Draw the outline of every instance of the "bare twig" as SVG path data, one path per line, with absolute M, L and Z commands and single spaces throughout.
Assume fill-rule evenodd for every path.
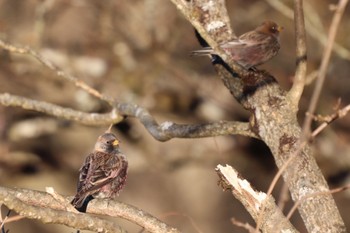
M 249 232 L 250 233 L 255 233 L 256 231 L 254 227 L 253 227 L 248 223 L 244 223 L 239 221 L 234 218 L 231 218 L 231 220 L 232 224 L 233 224 L 239 227 L 243 228 Z
M 312 132 L 311 137 L 314 138 L 323 130 L 330 124 L 334 121 L 339 118 L 341 118 L 348 114 L 348 113 L 350 110 L 350 105 L 347 105 L 347 106 L 343 108 L 338 110 L 333 114 L 330 116 L 326 118 L 328 118 L 326 122 L 324 122 L 319 126 Z
M 306 138 L 309 136 L 311 123 L 312 121 L 312 116 L 315 112 L 321 91 L 322 90 L 327 71 L 328 66 L 330 59 L 332 50 L 334 43 L 335 38 L 340 22 L 346 6 L 349 0 L 339 0 L 338 5 L 333 17 L 331 25 L 329 31 L 327 46 L 325 48 L 322 61 L 320 67 L 318 75 L 318 81 L 316 82 L 316 86 L 313 93 L 308 110 L 308 114 L 305 119 L 303 126 L 303 134 Z
M 101 232 L 123 232 L 125 231 L 113 222 L 89 215 L 90 214 L 74 213 L 66 211 L 65 207 L 56 201 L 49 193 L 25 189 L 16 189 L 0 187 L 0 203 L 6 205 L 9 209 L 13 209 L 18 213 L 28 218 L 37 219 L 45 223 L 58 223 L 79 229 L 83 229 Z M 89 203 L 87 213 L 106 215 L 123 218 L 143 227 L 148 231 L 153 232 L 163 232 L 176 233 L 178 230 L 169 226 L 142 210 L 129 205 L 110 200 L 100 199 L 102 200 L 95 199 Z M 71 199 L 68 197 L 67 201 Z
M 91 87 L 87 84 L 81 80 L 73 76 L 68 74 L 57 67 L 51 62 L 43 57 L 37 52 L 28 47 L 15 46 L 11 44 L 7 43 L 0 39 L 0 47 L 14 53 L 24 54 L 26 55 L 30 55 L 42 64 L 51 70 L 57 73 L 56 74 L 56 75 L 68 81 L 73 83 L 78 87 L 84 90 L 95 97 L 105 101 L 111 105 L 112 106 L 115 101 L 114 99 L 108 96 L 104 95 L 97 90 Z
M 298 111 L 299 100 L 300 100 L 305 85 L 305 81 L 307 66 L 307 53 L 306 38 L 304 18 L 303 7 L 303 0 L 294 0 L 294 4 L 295 8 L 294 13 L 295 28 L 296 36 L 296 70 L 294 78 L 294 83 L 290 91 L 286 97 L 290 99 L 291 107 L 294 112 Z

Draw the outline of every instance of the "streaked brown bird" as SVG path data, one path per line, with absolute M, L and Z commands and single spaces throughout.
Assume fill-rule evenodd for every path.
M 242 35 L 238 38 L 234 40 L 220 44 L 220 47 L 231 55 L 232 59 L 242 66 L 246 69 L 263 64 L 275 56 L 276 56 L 280 48 L 279 38 L 279 34 L 283 29 L 283 27 L 279 26 L 273 21 L 265 21 L 252 31 L 247 32 Z M 212 56 L 216 52 L 210 47 L 205 47 L 205 48 L 191 52 L 191 56 L 199 56 L 211 54 Z
M 108 131 L 99 137 L 92 152 L 87 156 L 83 165 L 80 170 L 79 179 L 77 187 L 77 192 L 71 203 L 76 209 L 82 212 L 85 212 L 89 201 L 94 198 L 112 198 L 118 195 L 124 186 L 126 181 L 128 165 L 127 157 L 120 151 L 119 142 L 115 135 Z

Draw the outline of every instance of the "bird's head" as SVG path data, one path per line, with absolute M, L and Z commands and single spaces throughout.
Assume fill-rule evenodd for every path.
M 97 151 L 109 153 L 116 149 L 119 149 L 119 141 L 114 134 L 107 132 L 109 133 L 105 133 L 99 137 L 95 145 L 95 150 Z
M 278 37 L 280 32 L 284 29 L 282 26 L 280 26 L 274 22 L 269 20 L 265 21 L 254 30 L 265 34 L 276 36 L 274 37 Z

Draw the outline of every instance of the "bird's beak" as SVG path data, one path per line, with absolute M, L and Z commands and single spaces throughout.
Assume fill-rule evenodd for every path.
M 115 146 L 119 145 L 119 141 L 117 140 L 116 139 L 113 143 L 113 146 Z
M 282 26 L 278 26 L 277 29 L 278 32 L 280 32 L 284 30 L 284 27 Z

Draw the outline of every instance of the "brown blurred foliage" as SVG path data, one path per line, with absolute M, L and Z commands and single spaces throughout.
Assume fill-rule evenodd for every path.
M 146 108 L 161 122 L 169 120 L 179 123 L 196 123 L 223 120 L 248 120 L 249 114 L 238 105 L 215 74 L 209 60 L 205 58 L 190 58 L 189 51 L 200 48 L 192 27 L 177 11 L 170 1 L 158 0 L 107 0 L 103 1 L 81 0 L 70 1 L 66 0 L 0 0 L 0 37 L 14 44 L 28 45 L 67 72 L 75 75 L 100 91 L 115 98 L 119 101 L 134 103 Z M 230 223 L 231 216 L 243 221 L 251 221 L 246 211 L 230 194 L 222 191 L 216 183 L 218 179 L 214 171 L 216 164 L 231 164 L 259 190 L 265 191 L 276 171 L 273 160 L 266 146 L 255 140 L 238 136 L 197 139 L 173 139 L 167 142 L 159 142 L 152 138 L 136 119 L 127 119 L 114 129 L 122 141 L 122 149 L 129 159 L 130 169 L 126 187 L 118 199 L 145 210 L 185 232 L 244 232 Z M 78 171 L 86 155 L 91 151 L 97 137 L 108 127 L 89 127 L 16 108 L 0 107 L 0 185 L 44 190 L 46 186 L 53 186 L 57 192 L 66 195 L 74 195 Z M 13 55 L 0 49 L 0 91 L 42 100 L 88 112 L 103 112 L 107 107 L 98 100 L 58 78 L 55 74 L 27 56 Z M 240 1 L 227 1 L 233 27 L 238 35 L 251 29 L 265 19 L 272 19 L 285 27 L 281 37 L 282 48 L 278 56 L 262 67 L 272 73 L 284 88 L 288 89 L 292 83 L 295 65 L 294 25 L 292 19 L 287 18 L 265 1 Z M 319 163 L 333 188 L 350 180 L 350 118 L 347 116 L 328 127 L 314 143 Z M 349 104 L 348 77 L 350 70 L 350 61 L 339 57 L 335 53 L 332 58 L 327 81 L 318 109 L 320 114 L 328 114 L 332 112 L 338 98 Z M 12 232 L 73 232 L 69 228 L 62 226 L 47 226 L 36 221 L 22 220 L 6 226 Z M 307 1 L 326 35 L 333 12 L 329 10 L 329 1 Z M 323 47 L 316 38 L 308 37 L 309 73 L 316 71 L 321 61 Z M 341 24 L 337 39 L 338 43 L 350 49 L 348 37 L 350 26 L 350 11 L 349 6 Z M 348 228 L 350 224 L 349 209 L 350 197 L 348 191 L 335 195 L 336 200 Z M 304 116 L 312 89 L 312 83 L 306 90 L 300 105 L 300 121 Z M 136 232 L 140 228 L 123 221 L 123 226 L 131 232 Z M 297 215 L 292 222 L 300 229 L 304 229 Z M 278 198 L 279 189 L 274 196 Z

